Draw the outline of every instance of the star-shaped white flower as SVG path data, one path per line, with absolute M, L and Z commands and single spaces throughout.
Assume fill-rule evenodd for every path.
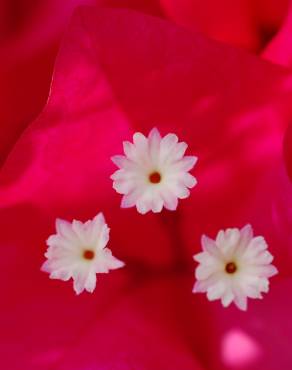
M 96 273 L 107 273 L 112 269 L 117 269 L 123 267 L 124 263 L 112 256 L 110 249 L 105 247 L 109 240 L 109 229 L 105 221 L 103 214 L 99 213 L 95 218 L 84 223 L 75 220 L 71 223 L 60 219 L 56 219 L 56 234 L 50 236 L 47 241 L 48 248 L 45 256 L 47 259 L 42 266 L 41 270 L 49 273 L 51 279 L 60 279 L 66 281 L 73 277 L 74 283 L 74 289 L 76 294 L 80 294 L 84 289 L 90 292 L 94 291 L 96 284 Z
M 224 307 L 228 307 L 232 301 L 241 310 L 247 310 L 247 298 L 262 298 L 261 292 L 269 292 L 269 278 L 278 273 L 276 268 L 271 264 L 273 257 L 268 251 L 265 239 L 261 236 L 254 237 L 251 225 L 247 225 L 240 230 L 236 228 L 219 231 L 215 241 L 203 235 L 202 238 L 202 244 L 203 252 L 195 255 L 194 258 L 199 264 L 195 273 L 197 280 L 194 286 L 193 292 L 207 292 L 207 297 L 210 301 L 220 299 Z
M 178 137 L 174 134 L 168 134 L 162 138 L 157 128 L 153 128 L 147 137 L 138 132 L 133 135 L 133 144 L 127 141 L 123 142 L 125 156 L 120 155 L 112 157 L 112 161 L 120 168 L 110 177 L 113 181 L 113 187 L 118 193 L 123 194 L 121 205 L 122 208 L 136 207 L 139 213 L 144 214 L 150 211 L 156 212 L 161 212 L 163 206 L 169 210 L 176 210 L 179 199 L 183 199 L 188 197 L 190 193 L 189 189 L 195 186 L 197 182 L 195 178 L 189 172 L 194 166 L 197 160 L 196 156 L 183 156 L 188 146 L 185 142 L 178 142 Z

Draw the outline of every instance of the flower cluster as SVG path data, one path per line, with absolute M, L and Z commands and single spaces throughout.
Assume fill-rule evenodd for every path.
M 169 134 L 162 138 L 158 130 L 154 127 L 147 138 L 142 133 L 135 133 L 133 137 L 133 144 L 127 141 L 123 143 L 125 156 L 116 156 L 112 157 L 113 162 L 120 168 L 112 176 L 114 189 L 119 193 L 123 195 L 121 207 L 126 208 L 131 207 L 136 205 L 138 212 L 144 214 L 149 211 L 160 212 L 164 206 L 167 210 L 176 210 L 178 203 L 178 199 L 182 199 L 187 198 L 190 194 L 188 188 L 192 188 L 196 185 L 197 181 L 189 172 L 194 166 L 197 160 L 196 156 L 183 156 L 188 146 L 185 142 L 178 143 L 178 137 L 173 134 Z
M 233 301 L 240 310 L 247 310 L 247 297 L 254 298 L 262 298 L 261 292 L 268 292 L 269 288 L 269 283 L 268 278 L 276 274 L 278 270 L 271 264 L 273 257 L 267 250 L 267 245 L 263 237 L 254 237 L 251 225 L 247 225 L 240 230 L 236 228 L 232 229 L 222 230 L 217 235 L 216 240 L 212 240 L 206 236 L 202 235 L 202 242 L 203 252 L 195 255 L 194 260 L 200 263 L 196 270 L 196 275 L 197 281 L 194 286 L 193 292 L 207 292 L 207 296 L 210 301 L 220 299 L 225 308 Z
M 90 292 L 94 291 L 96 284 L 96 273 L 107 273 L 112 269 L 116 269 L 124 266 L 123 262 L 113 257 L 111 251 L 106 246 L 109 239 L 109 228 L 105 222 L 103 214 L 99 213 L 95 218 L 84 223 L 79 221 L 73 220 L 72 224 L 64 220 L 56 219 L 56 228 L 57 234 L 50 236 L 47 241 L 48 249 L 45 255 L 47 260 L 42 267 L 43 271 L 50 273 L 50 278 L 55 279 L 60 279 L 66 281 L 72 277 L 74 281 L 74 290 L 79 295 L 84 289 Z
M 178 142 L 178 137 L 174 134 L 168 134 L 162 138 L 158 130 L 154 127 L 146 138 L 142 133 L 135 133 L 133 137 L 133 143 L 127 141 L 123 142 L 124 154 L 115 156 L 111 159 L 119 168 L 111 177 L 114 189 L 123 196 L 121 204 L 122 209 L 136 206 L 138 213 L 144 214 L 150 211 L 157 213 L 162 211 L 163 207 L 172 211 L 177 209 L 179 199 L 187 198 L 190 194 L 189 188 L 193 188 L 197 183 L 196 179 L 189 172 L 194 166 L 197 160 L 196 156 L 184 156 L 188 145 L 184 142 Z M 199 264 L 196 270 L 197 281 L 194 286 L 193 293 L 206 292 L 209 300 L 221 299 L 222 304 L 225 308 L 233 301 L 240 310 L 247 310 L 247 298 L 262 298 L 261 293 L 269 290 L 269 278 L 277 273 L 277 269 L 271 264 L 273 257 L 267 250 L 267 245 L 263 237 L 254 237 L 251 225 L 247 225 L 240 230 L 235 228 L 219 231 L 215 241 L 203 235 L 202 240 L 203 251 L 193 257 Z M 60 279 L 66 281 L 73 277 L 75 293 L 80 294 L 84 289 L 92 293 L 96 287 L 96 273 L 107 273 L 112 269 L 123 267 L 124 263 L 112 256 L 111 250 L 106 247 L 109 240 L 109 229 L 101 212 L 95 218 L 84 223 L 75 220 L 71 223 L 60 219 L 56 220 L 56 234 L 49 237 L 47 241 L 48 249 L 45 255 L 48 260 L 42 265 L 42 270 L 49 273 L 51 279 Z

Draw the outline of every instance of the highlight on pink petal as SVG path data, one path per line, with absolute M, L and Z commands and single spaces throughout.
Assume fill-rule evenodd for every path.
M 223 336 L 221 347 L 222 345 L 221 351 L 222 359 L 225 365 L 234 367 L 239 368 L 243 366 L 248 366 L 255 362 L 261 355 L 261 350 L 258 343 L 249 335 L 240 329 L 232 329 Z
M 289 92 L 292 90 L 292 76 L 290 75 L 291 76 L 286 76 L 282 83 L 282 85 L 283 89 Z
M 125 155 L 117 155 L 112 157 L 112 161 L 120 168 L 110 177 L 113 181 L 113 188 L 119 193 L 123 195 L 121 207 L 126 208 L 136 206 L 138 212 L 144 214 L 150 211 L 157 213 L 161 212 L 163 207 L 172 211 L 176 210 L 178 203 L 178 199 L 186 199 L 190 194 L 189 189 L 194 187 L 197 183 L 197 179 L 188 172 L 193 168 L 197 161 L 197 157 L 193 156 L 186 156 L 185 152 L 188 146 L 185 142 L 178 142 L 178 137 L 171 132 L 162 138 L 157 128 L 153 128 L 147 137 L 137 131 L 133 136 L 133 143 L 127 141 L 123 142 L 124 152 Z
M 241 157 L 249 162 L 254 163 L 262 161 L 268 157 L 273 156 L 282 151 L 282 141 L 278 139 L 282 137 L 282 119 L 272 106 L 265 106 L 238 116 L 232 119 L 231 129 L 229 134 L 233 139 L 233 141 L 242 141 L 241 139 L 244 134 L 247 138 L 241 148 Z M 253 130 L 256 125 L 258 127 L 257 131 Z M 273 135 L 271 135 L 271 131 L 273 131 Z M 255 148 L 251 151 L 251 147 Z
M 200 176 L 201 192 L 203 194 L 209 195 L 211 190 L 216 189 L 224 191 L 228 185 L 232 180 L 233 173 L 232 168 L 233 163 L 231 158 L 225 158 L 220 161 L 215 160 L 210 163 L 208 167 L 201 170 Z M 216 179 L 216 182 L 213 180 Z
M 248 112 L 241 113 L 233 118 L 231 122 L 230 129 L 230 135 L 238 137 L 239 135 L 243 135 L 249 131 L 253 130 L 256 125 L 258 135 L 263 134 L 269 128 L 275 132 L 282 132 L 281 125 L 283 128 L 282 120 L 281 118 L 271 104 L 268 105 L 259 107 L 255 110 L 252 110 Z
M 192 112 L 196 117 L 198 113 L 199 112 L 204 112 L 208 109 L 213 108 L 216 103 L 217 103 L 218 99 L 218 97 L 209 95 L 210 96 L 205 96 L 195 102 L 192 108 Z
M 36 356 L 32 358 L 32 365 L 41 367 L 50 365 L 53 366 L 57 363 L 56 362 L 60 360 L 64 354 L 64 349 L 62 348 L 52 348 L 40 353 Z

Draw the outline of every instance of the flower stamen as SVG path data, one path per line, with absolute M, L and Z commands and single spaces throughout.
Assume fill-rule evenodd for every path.
M 83 258 L 87 260 L 91 260 L 94 259 L 95 255 L 94 251 L 90 250 L 84 250 L 83 254 Z
M 231 262 L 227 263 L 225 267 L 225 271 L 230 274 L 232 274 L 236 272 L 237 270 L 237 266 L 234 262 Z
M 162 178 L 160 173 L 156 171 L 152 172 L 149 176 L 149 180 L 152 184 L 156 184 L 160 183 Z

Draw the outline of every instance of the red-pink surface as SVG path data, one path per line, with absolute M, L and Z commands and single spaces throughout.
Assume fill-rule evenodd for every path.
M 48 103 L 38 118 L 30 124 L 17 141 L 14 130 L 21 130 L 11 123 L 1 127 L 7 158 L 0 171 L 1 275 L 2 286 L 1 315 L 1 364 L 6 369 L 107 370 L 204 369 L 289 370 L 292 363 L 290 345 L 292 337 L 291 212 L 292 188 L 284 166 L 290 167 L 290 134 L 285 141 L 285 162 L 282 146 L 284 135 L 292 117 L 292 77 L 290 70 L 269 63 L 244 51 L 208 39 L 203 35 L 178 26 L 167 20 L 126 9 L 85 8 L 76 11 L 61 47 L 56 64 Z M 138 130 L 147 133 L 155 125 L 163 134 L 174 132 L 189 145 L 188 152 L 200 157 L 194 173 L 199 181 L 190 198 L 181 202 L 176 213 L 164 212 L 158 215 L 139 215 L 134 209 L 124 210 L 119 209 L 120 196 L 114 192 L 109 176 L 115 169 L 109 158 L 121 151 L 122 142 Z M 236 308 L 224 309 L 217 303 L 208 302 L 204 296 L 195 296 L 191 292 L 194 279 L 192 257 L 200 249 L 199 240 L 202 232 L 214 237 L 219 229 L 232 226 L 240 227 L 251 222 L 256 233 L 266 237 L 280 273 L 271 283 L 271 291 L 262 301 L 250 301 L 247 313 L 239 312 Z M 99 212 L 103 211 L 111 229 L 110 246 L 114 255 L 126 262 L 126 268 L 98 278 L 97 288 L 93 295 L 75 296 L 70 283 L 49 280 L 48 276 L 40 272 L 46 239 L 54 230 L 55 217 L 86 220 Z M 16 118 L 22 118 L 27 105 L 22 99 L 15 101 L 14 113 Z M 22 79 L 20 84 L 25 96 L 41 91 Z M 44 99 L 47 86 L 44 82 L 40 95 Z M 46 81 L 50 81 L 50 74 L 46 68 Z

